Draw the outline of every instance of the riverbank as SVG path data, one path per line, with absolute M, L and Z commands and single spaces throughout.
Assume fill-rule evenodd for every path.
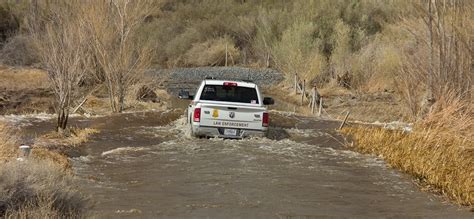
M 0 122 L 0 217 L 11 218 L 78 218 L 86 216 L 90 203 L 86 195 L 78 190 L 78 183 L 70 171 L 71 164 L 67 157 L 59 150 L 55 151 L 41 146 L 34 147 L 31 156 L 25 160 L 17 162 L 18 150 L 21 140 L 19 136 L 19 131 Z M 66 138 L 61 141 L 69 141 L 74 140 L 74 137 L 68 139 Z
M 430 129 L 418 127 L 415 131 L 408 133 L 401 130 L 389 130 L 381 128 L 367 127 L 349 127 L 342 130 L 345 135 L 350 136 L 353 142 L 348 145 L 358 152 L 380 156 L 392 167 L 407 173 L 413 176 L 422 189 L 439 194 L 456 203 L 473 207 L 474 201 L 474 182 L 473 178 L 474 174 L 474 145 L 473 141 L 460 136 L 450 135 L 439 129 Z
M 441 194 L 456 203 L 473 207 L 474 201 L 474 104 L 448 97 L 440 100 L 432 106 L 431 110 L 423 120 L 416 122 L 412 130 L 390 130 L 379 128 L 354 126 L 345 129 L 341 132 L 351 137 L 354 143 L 349 145 L 360 152 L 374 154 L 382 157 L 393 167 L 408 173 L 416 178 L 423 188 Z

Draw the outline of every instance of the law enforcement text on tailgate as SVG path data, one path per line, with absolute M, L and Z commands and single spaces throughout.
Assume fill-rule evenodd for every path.
M 179 97 L 185 99 L 192 99 L 187 111 L 187 122 L 191 131 L 191 136 L 202 137 L 241 138 L 253 136 L 266 136 L 269 124 L 269 116 L 266 105 L 270 105 L 274 103 L 273 99 L 268 97 L 263 98 L 257 85 L 251 82 L 241 81 L 217 80 L 203 80 L 200 85 L 195 96 L 190 96 L 188 92 L 181 91 Z

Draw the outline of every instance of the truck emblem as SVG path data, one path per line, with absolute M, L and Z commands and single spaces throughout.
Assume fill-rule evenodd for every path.
M 230 112 L 229 115 L 230 118 L 234 118 L 235 116 L 235 112 Z

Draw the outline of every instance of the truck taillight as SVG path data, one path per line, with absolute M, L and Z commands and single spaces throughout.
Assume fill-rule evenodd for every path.
M 266 112 L 263 113 L 262 126 L 264 127 L 268 127 L 269 125 L 269 114 Z
M 195 122 L 200 122 L 201 110 L 201 108 L 196 108 L 194 109 L 193 120 Z

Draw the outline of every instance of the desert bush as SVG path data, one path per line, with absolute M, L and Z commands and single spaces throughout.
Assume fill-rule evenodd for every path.
M 263 66 L 267 67 L 271 67 L 271 57 L 272 53 L 271 51 L 271 47 L 277 39 L 279 32 L 277 23 L 275 16 L 281 13 L 271 13 L 267 11 L 263 10 L 255 18 L 256 27 L 255 33 L 251 42 L 252 43 L 251 48 L 254 54 L 256 62 Z
M 354 78 L 356 82 L 354 88 L 362 87 L 370 77 L 358 69 L 357 73 L 353 72 L 353 65 L 357 63 L 361 48 L 367 47 L 369 43 L 373 41 L 375 35 L 383 31 L 383 26 L 398 19 L 394 16 L 398 13 L 393 4 L 387 5 L 372 1 L 294 1 L 291 3 L 287 3 L 284 9 L 276 7 L 263 8 L 256 18 L 257 30 L 254 39 L 254 49 L 260 60 L 265 58 L 266 54 L 270 54 L 272 64 L 281 71 L 292 78 L 295 73 L 307 80 L 317 82 L 321 85 L 335 79 L 337 75 L 349 74 L 350 78 Z
M 192 48 L 185 53 L 185 65 L 188 66 L 198 67 L 201 66 L 217 66 L 234 65 L 239 61 L 240 57 L 240 53 L 238 48 L 236 48 L 235 44 L 229 36 L 225 36 L 225 37 L 214 39 L 200 43 L 193 44 Z
M 407 43 L 406 36 L 398 25 L 387 25 L 383 31 L 374 35 L 373 39 L 357 51 L 351 54 L 350 59 L 350 72 L 353 74 L 352 87 L 358 90 L 366 91 L 370 92 L 374 91 L 389 90 L 394 90 L 394 78 L 401 72 L 402 58 L 402 51 L 400 48 Z
M 350 60 L 352 55 L 350 42 L 351 40 L 350 35 L 350 27 L 341 20 L 339 19 L 336 23 L 334 29 L 333 42 L 334 40 L 334 50 L 333 50 L 330 58 L 332 67 L 335 75 L 343 75 L 349 72 L 351 68 L 351 64 Z
M 9 4 L 3 3 L 0 3 L 0 45 L 2 44 L 19 29 L 19 23 L 18 19 L 15 15 L 11 8 L 10 9 Z
M 37 52 L 31 42 L 32 39 L 26 35 L 16 35 L 16 36 L 9 38 L 3 47 L 0 51 L 0 63 L 13 66 L 30 66 L 36 63 L 38 63 L 39 59 L 37 56 Z
M 472 17 L 474 5 L 472 1 L 461 1 L 447 2 L 429 1 L 425 3 L 418 3 L 414 5 L 418 10 L 418 16 L 406 18 L 401 24 L 411 38 L 411 43 L 404 45 L 401 73 L 395 78 L 400 92 L 405 104 L 410 110 L 412 117 L 421 118 L 425 116 L 432 104 L 440 99 L 447 92 L 453 92 L 458 97 L 467 101 L 472 101 L 473 70 L 472 36 L 474 25 L 470 22 L 465 22 Z
M 154 58 L 154 63 L 166 67 L 175 67 L 186 66 L 190 63 L 198 63 L 202 61 L 191 59 L 199 57 L 184 57 L 191 49 L 196 51 L 198 45 L 202 46 L 210 42 L 215 42 L 229 37 L 239 52 L 239 53 L 249 47 L 254 30 L 253 15 L 256 11 L 255 6 L 259 4 L 255 2 L 239 2 L 231 0 L 220 1 L 214 0 L 203 0 L 201 1 L 168 1 L 162 6 L 159 18 L 152 21 L 142 28 L 143 34 L 150 35 L 153 40 L 153 46 L 156 50 Z
M 78 218 L 85 217 L 90 206 L 87 198 L 77 190 L 77 182 L 71 175 L 65 174 L 61 169 L 51 162 L 32 160 L 21 162 L 10 162 L 2 165 L 0 172 L 0 217 L 15 218 L 46 218 L 50 217 L 69 218 Z
M 317 43 L 312 37 L 315 27 L 313 23 L 299 23 L 299 22 L 292 25 L 288 29 L 284 31 L 280 40 L 274 44 L 272 49 L 273 55 L 276 65 L 288 75 L 288 78 L 292 78 L 292 74 L 297 74 L 305 79 L 310 80 L 320 72 L 319 68 L 321 60 L 316 60 L 320 57 L 317 50 L 315 50 Z M 311 69 L 315 65 L 317 66 Z

